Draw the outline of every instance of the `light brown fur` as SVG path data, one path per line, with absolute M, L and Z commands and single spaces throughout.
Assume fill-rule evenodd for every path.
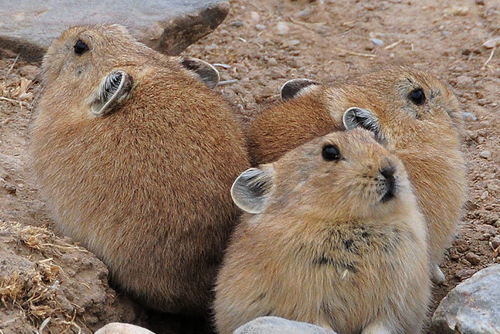
M 331 131 L 343 129 L 342 116 L 347 109 L 353 107 L 364 108 L 378 117 L 384 145 L 401 158 L 408 172 L 422 212 L 426 218 L 429 228 L 431 261 L 437 266 L 442 260 L 445 248 L 449 245 L 461 215 L 461 209 L 465 199 L 466 191 L 465 162 L 460 150 L 459 133 L 463 130 L 459 103 L 449 88 L 432 75 L 407 66 L 390 66 L 329 86 L 317 86 L 294 99 L 262 112 L 248 128 L 246 133 L 252 161 L 257 164 L 271 162 L 287 151 L 319 135 L 323 135 Z M 408 99 L 408 94 L 414 89 L 419 87 L 423 89 L 427 99 L 424 105 L 418 107 Z M 441 280 L 439 273 L 435 273 L 435 279 Z
M 215 306 L 216 325 L 221 334 L 229 334 L 239 326 L 259 316 L 273 315 L 323 326 L 344 334 L 416 334 L 420 332 L 430 294 L 429 268 L 426 247 L 426 224 L 419 211 L 403 166 L 400 160 L 378 144 L 366 130 L 357 129 L 345 132 L 337 132 L 313 140 L 287 153 L 276 162 L 261 166 L 262 174 L 271 179 L 270 185 L 266 185 L 265 203 L 261 212 L 256 214 L 245 213 L 234 234 L 217 281 Z M 394 198 L 385 202 L 381 201 L 385 182 L 381 171 L 393 166 L 397 190 Z M 325 161 L 322 157 L 322 147 L 333 144 L 338 146 L 342 159 L 338 161 Z
M 51 45 L 43 61 L 43 76 L 44 90 L 32 128 L 31 150 L 34 170 L 43 194 L 55 219 L 55 226 L 63 233 L 72 237 L 100 257 L 110 269 L 112 281 L 150 307 L 167 312 L 204 313 L 213 297 L 211 289 L 226 243 L 238 216 L 238 208 L 231 202 L 230 187 L 235 177 L 249 165 L 242 133 L 230 109 L 219 95 L 207 88 L 194 74 L 180 65 L 180 58 L 164 56 L 137 42 L 124 27 L 114 25 L 92 27 L 80 26 L 69 29 Z M 111 114 L 101 117 L 92 114 L 89 104 L 103 77 L 115 69 L 128 73 L 133 81 L 133 87 L 127 99 L 120 103 Z M 75 54 L 74 46 L 78 39 L 85 41 L 91 49 L 80 56 Z

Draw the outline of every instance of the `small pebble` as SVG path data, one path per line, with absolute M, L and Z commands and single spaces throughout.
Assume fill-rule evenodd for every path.
M 312 14 L 313 12 L 314 11 L 310 8 L 308 8 L 303 10 L 299 12 L 298 12 L 296 16 L 300 18 L 304 18 Z
M 288 40 L 283 42 L 283 46 L 286 47 L 292 47 L 300 44 L 300 40 L 295 39 L 293 40 Z
M 469 12 L 469 8 L 466 6 L 454 6 L 451 10 L 452 15 L 457 16 L 464 16 L 468 14 Z
M 261 24 L 257 24 L 255 27 L 257 30 L 262 31 L 266 30 L 267 27 L 265 25 Z
M 268 65 L 272 66 L 276 66 L 278 63 L 276 59 L 274 58 L 269 58 L 268 63 L 267 61 Z
M 470 247 L 466 240 L 460 239 L 458 239 L 454 241 L 453 245 L 456 250 L 461 253 L 463 253 L 467 252 L 470 248 Z
M 491 152 L 487 150 L 485 150 L 480 153 L 480 157 L 487 159 L 489 159 L 491 156 Z
M 480 258 L 477 254 L 470 252 L 465 255 L 465 259 L 471 263 L 473 265 L 477 265 L 479 264 L 481 259 Z
M 14 194 L 15 194 L 17 190 L 15 186 L 11 184 L 7 184 L 9 183 L 5 184 L 4 188 L 8 193 L 13 195 Z
M 481 200 L 485 200 L 488 196 L 489 195 L 488 191 L 484 191 L 481 195 L 480 198 Z
M 469 112 L 462 112 L 462 117 L 464 121 L 468 122 L 472 121 L 476 121 L 477 120 L 477 116 L 473 113 Z
M 497 185 L 492 183 L 488 183 L 487 187 L 488 191 L 495 192 L 499 191 L 500 189 L 500 187 Z
M 284 35 L 288 34 L 290 29 L 289 28 L 288 24 L 285 22 L 278 22 L 276 27 L 277 27 L 278 34 L 283 35 Z
M 474 85 L 474 81 L 470 77 L 463 75 L 457 79 L 457 84 L 462 87 L 468 87 Z
M 458 261 L 460 259 L 460 255 L 458 254 L 459 253 L 453 250 L 450 250 L 449 253 L 449 257 L 451 260 Z
M 274 79 L 278 79 L 285 78 L 286 76 L 286 72 L 280 69 L 274 68 L 275 69 L 271 69 L 268 74 L 270 78 L 274 80 Z
M 475 0 L 475 3 L 478 5 L 485 5 L 485 1 L 483 0 Z
M 236 20 L 238 21 L 233 21 L 228 25 L 236 27 L 240 27 L 244 26 L 244 22 L 240 21 Z
M 260 16 L 257 12 L 253 11 L 251 12 L 250 13 L 250 19 L 255 22 L 259 22 L 260 20 Z
M 384 45 L 384 41 L 380 40 L 382 39 L 375 38 L 371 38 L 370 41 L 377 46 L 381 46 Z
M 493 247 L 493 248 L 497 249 L 496 248 L 500 247 L 500 235 L 498 235 L 494 237 L 492 241 L 491 239 L 491 243 Z
M 475 270 L 471 269 L 464 269 L 457 271 L 455 274 L 456 277 L 462 280 L 463 280 L 470 277 L 471 276 L 475 273 Z
M 500 45 L 500 37 L 494 37 L 494 38 L 487 40 L 484 44 L 483 42 L 483 47 L 488 48 L 486 49 L 491 49 L 496 47 Z
M 478 101 L 478 105 L 480 106 L 484 106 L 488 104 L 490 102 L 486 99 L 479 99 Z

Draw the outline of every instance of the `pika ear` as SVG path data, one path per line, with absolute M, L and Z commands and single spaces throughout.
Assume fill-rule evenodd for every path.
M 96 93 L 90 100 L 91 110 L 92 114 L 98 117 L 102 117 L 111 113 L 128 95 L 132 89 L 133 83 L 132 77 L 127 73 L 121 70 L 117 70 L 111 72 L 102 80 Z
M 345 129 L 350 130 L 359 127 L 363 128 L 372 132 L 375 134 L 376 138 L 380 139 L 382 136 L 379 122 L 377 117 L 371 112 L 365 109 L 353 107 L 346 110 L 343 115 L 343 122 Z
M 181 59 L 181 65 L 187 69 L 195 73 L 199 78 L 203 82 L 211 89 L 215 88 L 219 84 L 220 76 L 218 70 L 213 66 L 207 62 L 196 58 L 185 57 Z
M 286 82 L 280 89 L 281 93 L 281 97 L 283 101 L 285 101 L 296 97 L 315 87 L 321 85 L 314 81 L 307 79 L 293 79 Z
M 231 189 L 231 195 L 233 200 L 238 207 L 244 211 L 249 213 L 256 214 L 261 213 L 265 208 L 269 193 L 273 183 L 272 174 L 273 170 L 271 166 L 265 169 L 255 168 L 246 169 L 234 182 Z

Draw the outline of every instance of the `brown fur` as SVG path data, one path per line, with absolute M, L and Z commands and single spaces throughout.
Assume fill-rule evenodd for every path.
M 324 112 L 327 107 L 327 100 L 321 92 L 316 88 L 298 98 L 292 99 L 285 102 L 280 102 L 272 108 L 268 109 L 257 115 L 249 125 L 245 132 L 249 153 L 254 166 L 275 161 L 286 152 L 308 141 L 312 138 L 322 136 L 335 130 L 339 131 L 344 129 L 342 123 L 336 125 L 332 124 L 332 120 L 329 114 Z
M 463 130 L 459 103 L 449 88 L 432 75 L 410 67 L 400 66 L 390 66 L 329 87 L 318 86 L 293 100 L 262 112 L 248 128 L 246 133 L 249 143 L 252 161 L 257 164 L 271 162 L 288 150 L 301 144 L 316 136 L 325 134 L 331 131 L 342 129 L 342 115 L 348 108 L 355 107 L 367 109 L 378 117 L 385 145 L 400 157 L 404 163 L 414 187 L 420 207 L 429 225 L 431 260 L 436 265 L 442 261 L 444 250 L 449 245 L 461 214 L 461 209 L 465 199 L 466 180 L 465 175 L 466 171 L 465 162 L 460 150 L 459 133 Z M 424 105 L 418 106 L 409 101 L 408 94 L 418 86 L 424 90 L 427 100 Z M 283 138 L 281 134 L 289 131 Z
M 204 313 L 213 296 L 210 291 L 228 238 L 238 216 L 238 210 L 230 198 L 231 183 L 249 164 L 242 133 L 230 110 L 222 98 L 196 79 L 196 75 L 182 67 L 178 58 L 164 56 L 137 42 L 124 27 L 114 25 L 92 27 L 80 26 L 69 29 L 51 45 L 43 61 L 44 90 L 33 126 L 31 150 L 41 192 L 46 198 L 58 229 L 81 243 L 103 260 L 110 269 L 112 281 L 150 307 L 164 311 Z M 90 112 L 89 99 L 96 91 L 103 77 L 113 70 L 126 71 L 134 81 L 129 97 L 106 117 L 96 117 Z M 91 47 L 84 55 L 75 55 L 73 47 L 79 38 Z
M 275 163 L 260 166 L 263 173 L 272 180 L 266 188 L 268 192 L 263 211 L 257 214 L 246 213 L 234 234 L 217 281 L 215 307 L 216 324 L 220 334 L 229 334 L 239 326 L 259 316 L 273 315 L 323 326 L 344 334 L 393 334 L 420 333 L 430 294 L 429 268 L 426 249 L 426 224 L 419 211 L 404 168 L 400 160 L 378 144 L 366 130 L 357 129 L 349 131 L 333 133 L 321 138 L 317 138 L 287 153 Z M 394 198 L 386 202 L 381 202 L 385 181 L 380 172 L 389 166 L 394 167 L 397 190 Z M 322 148 L 329 144 L 336 144 L 343 158 L 338 161 L 325 161 L 322 157 Z

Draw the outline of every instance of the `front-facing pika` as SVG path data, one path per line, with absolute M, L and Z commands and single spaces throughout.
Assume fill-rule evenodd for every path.
M 213 295 L 211 291 L 224 248 L 238 215 L 238 208 L 232 203 L 230 192 L 232 182 L 249 164 L 241 131 L 229 107 L 202 81 L 217 78 L 208 65 L 192 60 L 164 56 L 137 42 L 123 26 L 80 26 L 69 29 L 51 45 L 43 61 L 43 79 L 44 89 L 32 127 L 32 153 L 34 170 L 42 192 L 54 217 L 56 226 L 61 232 L 74 238 L 100 257 L 110 269 L 112 281 L 150 307 L 169 312 L 205 312 Z
M 346 128 L 360 127 L 373 131 L 380 142 L 403 161 L 407 170 L 419 204 L 428 224 L 430 257 L 433 264 L 433 275 L 437 282 L 445 279 L 438 266 L 443 258 L 445 248 L 449 246 L 459 220 L 466 193 L 466 174 L 465 161 L 460 151 L 459 133 L 463 130 L 459 104 L 453 93 L 445 84 L 429 73 L 406 66 L 387 66 L 326 87 L 307 80 L 292 80 L 283 86 L 282 95 L 287 101 L 264 111 L 256 117 L 247 130 L 250 154 L 255 163 L 265 163 L 274 161 L 288 150 L 304 143 L 315 137 Z
M 217 281 L 214 307 L 217 327 L 221 334 L 228 334 L 241 325 L 257 317 L 269 315 L 320 325 L 344 334 L 397 334 L 420 333 L 430 294 L 430 282 L 426 243 L 426 224 L 419 211 L 405 171 L 401 161 L 376 142 L 368 130 L 356 129 L 350 131 L 333 133 L 313 140 L 287 153 L 276 162 L 247 170 L 238 177 L 232 188 L 233 200 L 245 213 L 233 236 Z

